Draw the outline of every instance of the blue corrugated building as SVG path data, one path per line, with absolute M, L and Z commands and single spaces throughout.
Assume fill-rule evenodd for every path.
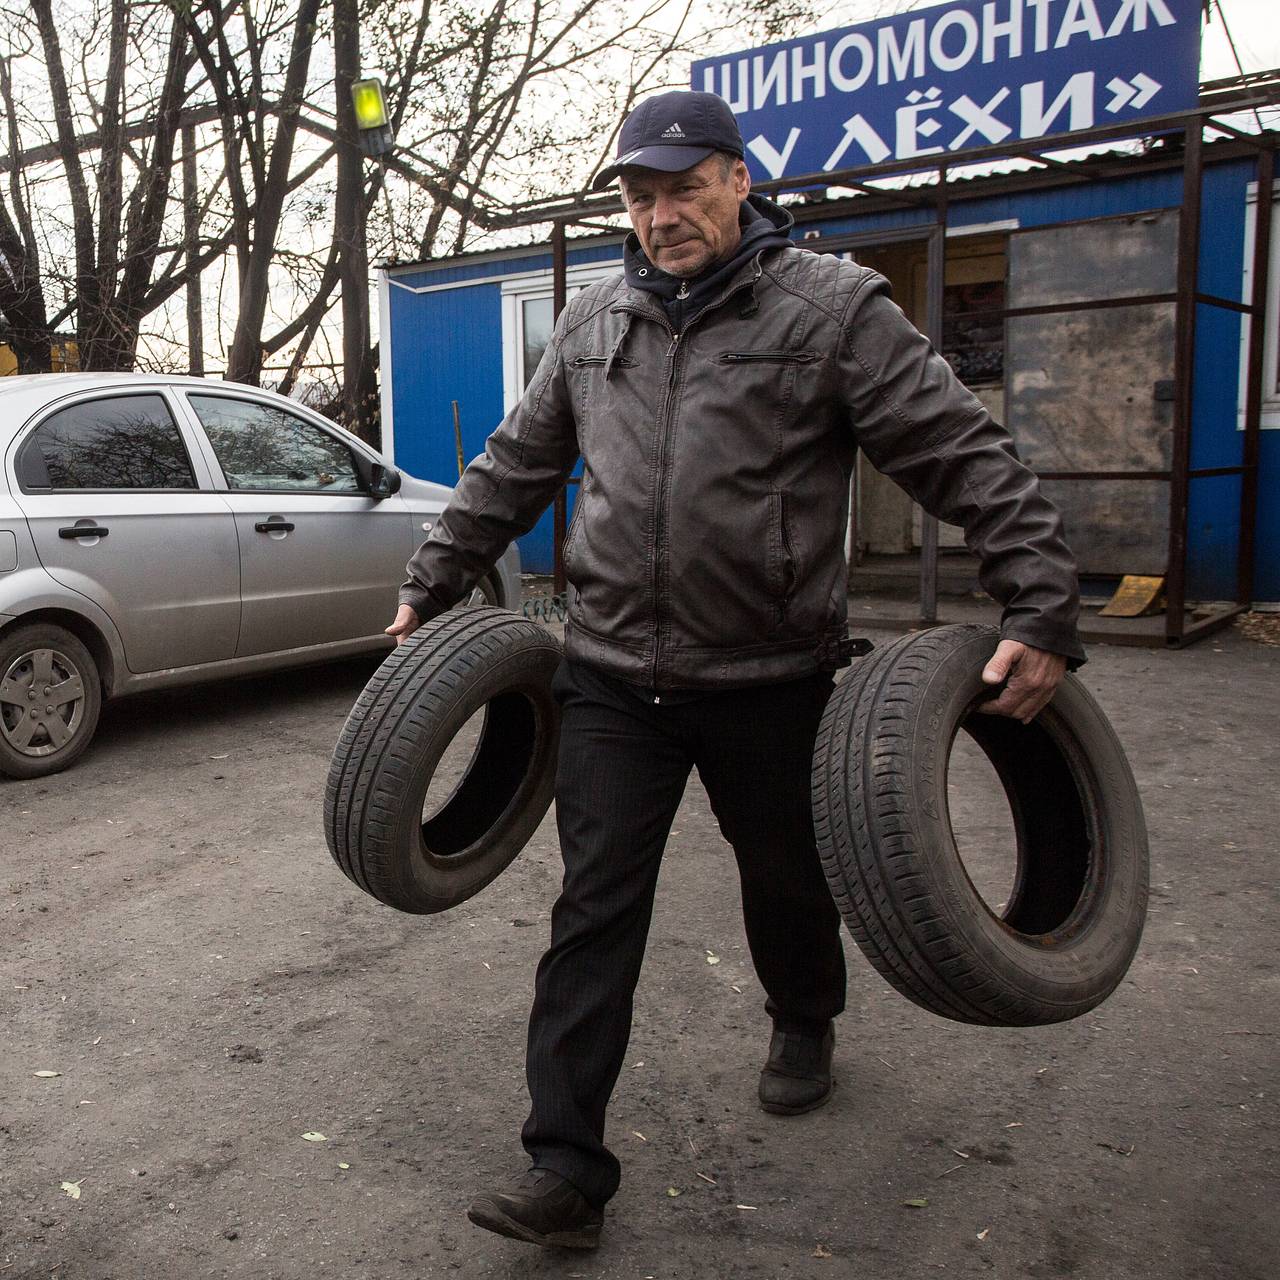
M 1163 574 L 1169 553 L 1178 241 L 1185 173 L 1179 145 L 1157 143 L 1142 154 L 1097 156 L 1054 170 L 984 176 L 948 183 L 941 346 L 957 370 L 1004 422 L 1064 513 L 1085 573 L 1105 580 L 1126 573 Z M 411 473 L 447 483 L 458 475 L 452 404 L 458 402 L 465 455 L 471 458 L 518 397 L 549 336 L 552 320 L 552 253 L 536 245 L 379 269 L 384 447 Z M 1250 302 L 1256 160 L 1250 147 L 1230 140 L 1205 146 L 1196 293 L 1217 299 L 1196 305 L 1186 563 L 1187 600 L 1234 599 L 1241 515 L 1247 317 L 1231 306 Z M 901 307 L 924 328 L 927 242 L 935 211 L 889 195 L 867 194 L 795 204 L 797 242 L 808 250 L 845 253 L 887 274 Z M 1280 236 L 1274 236 L 1267 302 L 1253 600 L 1280 602 Z M 911 556 L 921 545 L 921 520 L 902 496 L 867 467 L 856 478 L 850 546 L 858 556 Z M 620 269 L 622 235 L 599 234 L 569 239 L 567 284 L 573 290 Z M 549 573 L 553 552 L 549 515 L 520 545 L 527 569 Z

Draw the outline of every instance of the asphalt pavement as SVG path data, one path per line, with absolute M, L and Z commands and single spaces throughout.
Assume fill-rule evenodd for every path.
M 885 986 L 848 939 L 851 1007 L 838 1026 L 836 1099 L 825 1110 L 795 1120 L 762 1115 L 754 1098 L 768 1027 L 742 935 L 733 863 L 696 780 L 685 795 L 664 866 L 630 1051 L 611 1113 L 609 1135 L 625 1169 L 598 1254 L 548 1254 L 476 1230 L 464 1218 L 469 1197 L 521 1169 L 523 1027 L 560 871 L 551 817 L 513 867 L 478 897 L 445 915 L 412 918 L 381 907 L 332 865 L 320 829 L 323 782 L 337 730 L 376 659 L 112 704 L 89 754 L 67 774 L 31 782 L 0 781 L 3 975 L 0 979 L 0 1277 L 72 1280 L 486 1276 L 715 1278 L 977 1276 L 1269 1280 L 1277 1274 L 1272 1224 L 1280 1193 L 1276 1111 L 1280 909 L 1276 853 L 1280 650 L 1230 632 L 1181 652 L 1097 646 L 1082 676 L 1112 718 L 1141 786 L 1151 838 L 1152 892 L 1147 934 L 1126 982 L 1094 1014 L 1056 1027 L 998 1031 L 944 1022 Z M 952 794 L 963 847 L 998 853 L 1008 823 L 980 760 L 957 761 Z

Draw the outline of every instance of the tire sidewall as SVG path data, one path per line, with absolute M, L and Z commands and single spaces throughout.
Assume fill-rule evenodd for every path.
M 931 672 L 916 708 L 912 727 L 910 776 L 914 846 L 939 910 L 953 935 L 963 936 L 970 959 L 988 978 L 1041 1007 L 1040 1022 L 1070 1017 L 1095 1005 L 1119 983 L 1137 947 L 1146 910 L 1147 869 L 1145 825 L 1134 780 L 1117 738 L 1096 702 L 1075 677 L 1067 676 L 1037 721 L 1069 763 L 1088 822 L 1092 854 L 1082 897 L 1060 931 L 1036 939 L 1014 932 L 989 911 L 966 872 L 951 827 L 947 793 L 948 762 L 958 726 L 978 698 L 991 695 L 980 674 L 999 636 L 983 629 L 956 646 Z
M 416 759 L 402 786 L 397 816 L 390 835 L 402 900 L 418 903 L 416 910 L 432 912 L 446 909 L 478 893 L 507 867 L 539 825 L 550 802 L 559 719 L 550 691 L 550 676 L 561 658 L 557 647 L 531 641 L 482 668 L 473 677 L 459 682 L 442 713 L 435 718 L 424 741 L 415 745 Z M 422 832 L 421 809 L 433 777 L 448 746 L 471 717 L 498 695 L 520 693 L 531 702 L 535 718 L 534 751 L 526 776 L 497 821 L 471 847 L 452 855 L 436 855 L 426 847 Z M 376 774 L 371 785 L 379 786 Z
M 28 779 L 46 776 L 67 768 L 81 756 L 93 738 L 101 711 L 101 680 L 95 661 L 84 643 L 71 632 L 54 623 L 35 623 L 21 624 L 0 638 L 0 677 L 19 655 L 32 649 L 48 648 L 57 650 L 76 666 L 84 688 L 84 700 L 80 724 L 71 740 L 63 747 L 47 756 L 32 757 L 21 755 L 0 736 L 0 774 L 17 779 Z

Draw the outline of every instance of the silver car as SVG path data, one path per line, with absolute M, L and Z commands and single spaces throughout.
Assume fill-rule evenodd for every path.
M 382 630 L 393 618 L 404 564 L 451 496 L 447 487 L 405 476 L 363 442 L 300 404 L 272 393 L 221 381 L 128 374 L 69 374 L 0 378 L 0 773 L 27 778 L 62 770 L 84 751 L 95 729 L 102 698 L 299 665 L 390 645 Z M 513 546 L 471 600 L 519 608 L 519 562 Z

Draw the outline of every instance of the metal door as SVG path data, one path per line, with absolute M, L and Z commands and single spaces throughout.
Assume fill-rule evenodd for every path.
M 187 397 L 204 429 L 228 487 L 225 498 L 234 515 L 240 546 L 242 617 L 237 657 L 379 635 L 395 616 L 398 589 L 411 548 L 411 519 L 405 503 L 397 496 L 376 500 L 362 492 L 350 446 L 337 434 L 274 403 L 248 397 L 200 392 Z
M 239 557 L 233 517 L 199 456 L 193 457 L 162 392 L 90 397 L 63 405 L 37 422 L 16 443 L 11 455 L 15 498 L 27 519 L 45 571 L 68 591 L 92 599 L 110 616 L 121 638 L 129 671 L 141 673 L 228 659 L 235 651 L 240 611 Z

